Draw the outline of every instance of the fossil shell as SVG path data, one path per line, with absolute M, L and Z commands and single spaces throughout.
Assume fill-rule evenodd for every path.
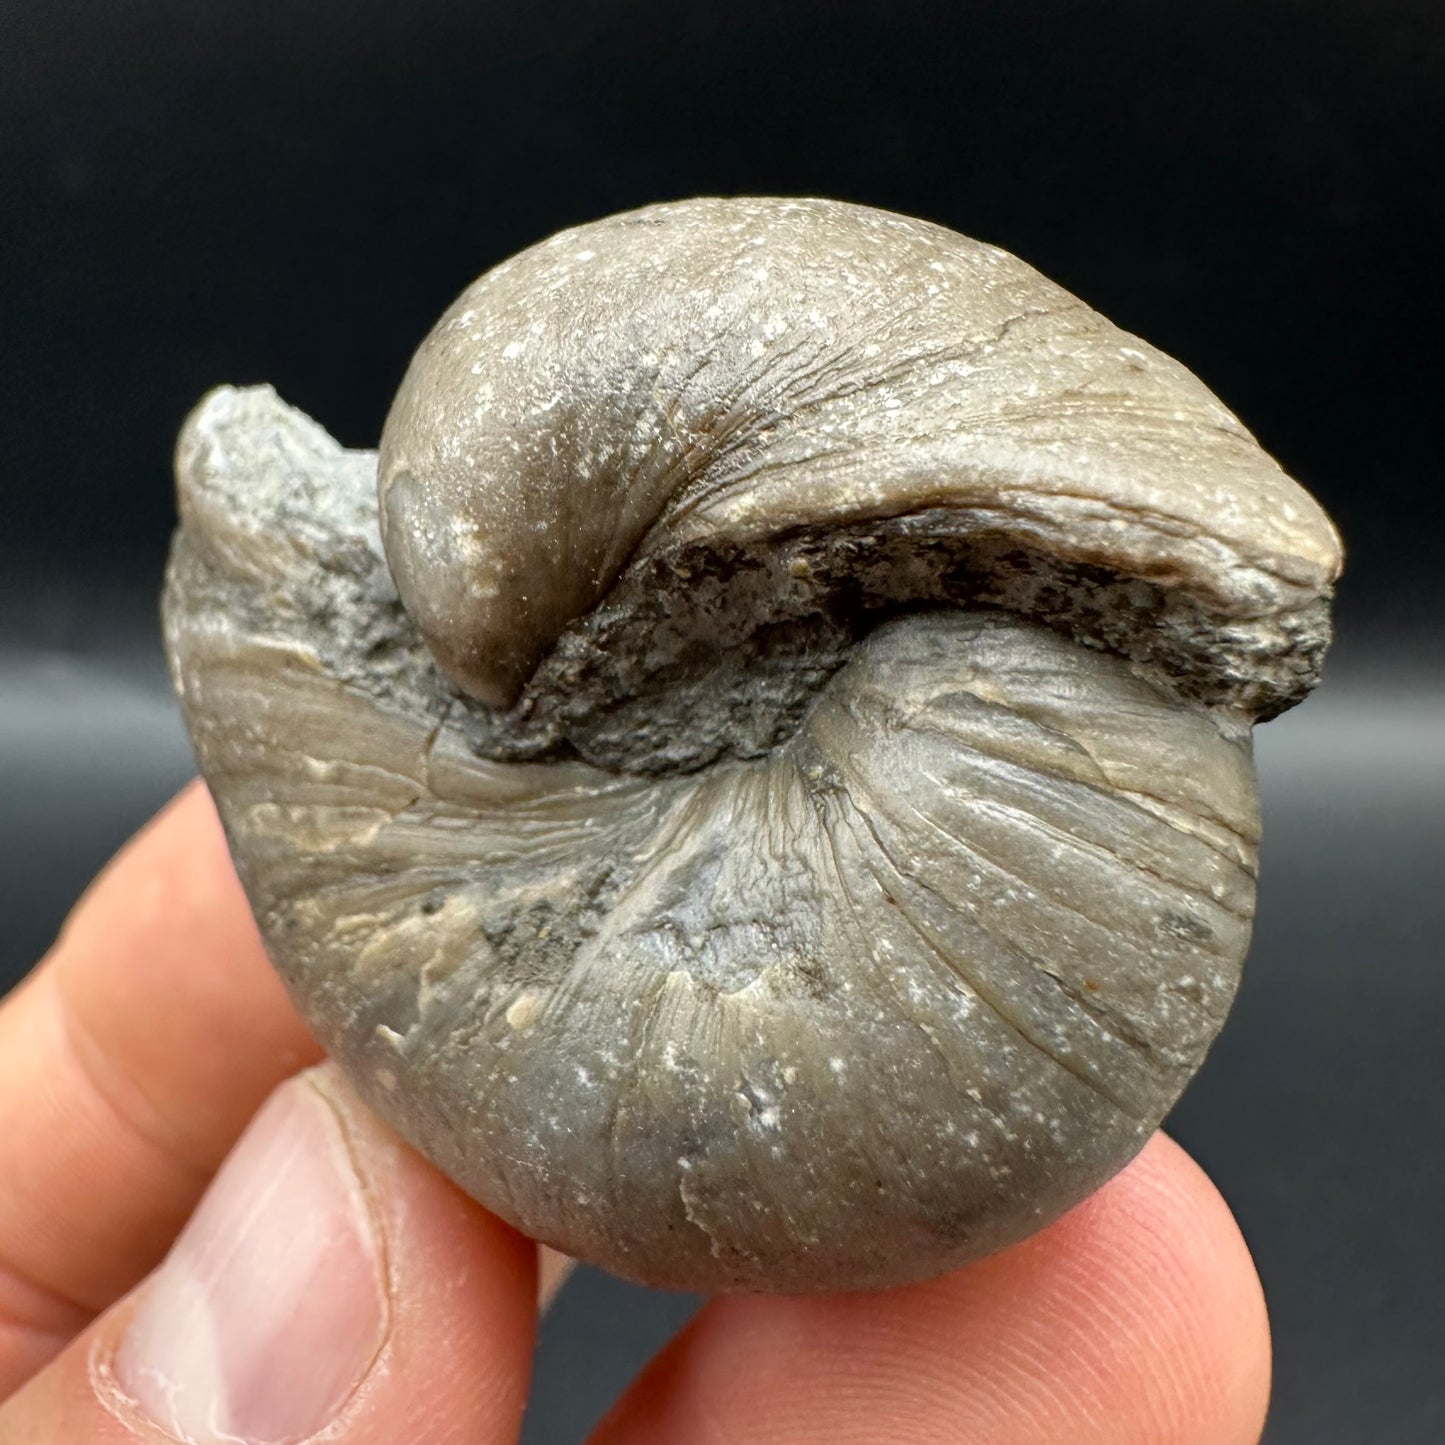
M 1258 823 L 1249 727 L 1297 701 L 1318 678 L 1340 549 L 1328 519 L 1199 381 L 1006 253 L 923 222 L 836 202 L 732 198 L 661 205 L 564 232 L 490 271 L 458 298 L 413 359 L 376 454 L 346 451 L 265 388 L 213 392 L 186 423 L 177 452 L 181 517 L 165 597 L 168 645 L 189 726 L 270 953 L 306 1016 L 370 1103 L 477 1200 L 557 1249 L 651 1283 L 701 1290 L 880 1287 L 931 1275 L 1021 1238 L 1081 1199 L 1132 1158 L 1201 1062 L 1234 995 L 1253 914 Z

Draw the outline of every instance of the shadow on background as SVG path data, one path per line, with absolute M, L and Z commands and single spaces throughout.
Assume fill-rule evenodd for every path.
M 1267 834 L 1257 938 L 1235 1016 L 1171 1126 L 1222 1186 L 1255 1250 L 1274 1314 L 1278 1378 L 1269 1438 L 1281 1445 L 1445 1439 L 1439 1364 L 1445 1343 L 1441 907 L 1445 719 L 1439 685 L 1442 554 L 1441 311 L 1442 15 L 1425 0 L 1213 0 L 1181 8 L 1140 1 L 874 5 L 778 0 L 683 6 L 601 0 L 559 20 L 544 8 L 327 0 L 205 8 L 176 0 L 14 0 L 0 9 L 0 476 L 4 507 L 0 541 L 0 987 L 28 969 L 95 868 L 192 770 L 160 662 L 154 602 L 170 523 L 169 447 L 182 415 L 210 385 L 266 379 L 350 445 L 372 444 L 410 351 L 454 293 L 484 267 L 561 225 L 663 197 L 733 191 L 829 194 L 922 214 L 1007 247 L 1198 371 L 1335 514 L 1350 550 L 1338 648 L 1319 696 L 1258 734 Z M 574 1441 L 692 1305 L 582 1273 L 544 1326 L 530 1441 Z

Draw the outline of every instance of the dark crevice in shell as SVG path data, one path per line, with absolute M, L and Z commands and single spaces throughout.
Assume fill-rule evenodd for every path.
M 709 541 L 643 557 L 627 569 L 603 602 L 569 628 L 534 673 L 517 705 L 505 713 L 469 701 L 469 738 L 479 755 L 508 761 L 576 756 L 613 771 L 656 774 L 692 771 L 722 759 L 762 757 L 794 735 L 819 691 L 872 629 L 907 612 L 944 606 L 1009 612 L 1045 623 L 1084 646 L 1128 657 L 1147 680 L 1188 704 L 1269 718 L 1293 705 L 1315 684 L 1329 637 L 1326 599 L 1292 614 L 1225 620 L 1176 587 L 1057 557 L 986 517 L 947 508 L 851 526 L 800 527 L 761 542 Z

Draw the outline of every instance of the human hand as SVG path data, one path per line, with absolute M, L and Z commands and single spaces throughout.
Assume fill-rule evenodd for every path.
M 327 1065 L 268 966 L 205 790 L 192 785 L 126 848 L 79 903 L 47 960 L 0 1008 L 0 1400 L 0 1445 L 91 1445 L 137 1442 L 393 1445 L 398 1442 L 514 1443 L 523 1411 L 539 1301 L 537 1247 L 463 1196 L 365 1109 Z M 1048 1230 L 1004 1253 L 929 1284 L 867 1296 L 717 1298 L 631 1387 L 596 1437 L 609 1445 L 692 1442 L 996 1442 L 1000 1445 L 1245 1445 L 1259 1437 L 1270 1383 L 1268 1329 L 1259 1281 L 1228 1209 L 1200 1170 L 1162 1134 L 1115 1180 Z

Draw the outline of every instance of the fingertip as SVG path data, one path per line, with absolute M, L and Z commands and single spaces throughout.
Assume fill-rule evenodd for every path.
M 333 1065 L 326 1064 L 301 1076 L 335 1108 L 377 1203 L 386 1250 L 392 1320 L 388 1348 L 367 1382 L 365 1408 L 337 1442 L 379 1442 L 412 1437 L 421 1400 L 440 1440 L 447 1432 L 482 1445 L 513 1440 L 519 1432 L 529 1379 L 537 1313 L 537 1254 L 535 1245 L 461 1192 L 362 1104 Z
M 291 1080 L 274 1093 L 223 1167 L 166 1261 L 130 1298 L 113 1307 L 0 1411 L 0 1439 L 63 1439 L 78 1445 L 111 1440 L 217 1442 L 327 1439 L 337 1445 L 375 1445 L 419 1437 L 512 1445 L 520 1428 L 533 1341 L 536 1290 L 535 1247 L 457 1191 L 367 1110 L 328 1066 Z
M 94 935 L 105 932 L 106 909 L 93 907 L 96 899 L 123 892 L 128 913 L 141 906 L 164 906 L 166 888 L 147 886 L 153 878 L 158 885 L 171 881 L 175 892 L 177 868 L 185 875 L 179 886 L 188 893 L 201 886 L 209 897 L 229 907 L 237 890 L 222 827 L 205 783 L 197 777 L 182 788 L 131 836 L 114 854 L 75 901 L 62 923 L 52 953 L 78 938 L 88 941 Z M 147 882 L 130 875 L 137 866 Z
M 1223 1445 L 1253 1445 L 1262 1433 L 1270 1392 L 1272 1350 L 1266 1302 L 1252 1256 L 1229 1206 L 1201 1167 L 1174 1140 L 1158 1133 L 1130 1168 L 1022 1250 L 1033 1250 L 1032 1268 L 1056 1271 L 1056 1279 L 1036 1284 L 1040 1294 L 1058 1307 L 1049 1335 L 1089 1342 L 1080 1356 L 1094 1382 L 1093 1405 L 1104 1419 L 1123 1400 L 1131 1401 L 1132 1439 Z M 1007 1282 L 1007 1255 L 999 1261 Z
M 724 1436 L 791 1442 L 825 1438 L 839 1445 L 881 1439 L 1119 1445 L 1156 1440 L 1178 1445 L 1248 1445 L 1259 1438 L 1269 1392 L 1269 1341 L 1263 1298 L 1248 1250 L 1219 1193 L 1178 1146 L 1160 1136 L 1121 1175 L 1058 1223 L 1015 1248 L 934 1282 L 881 1294 L 796 1298 L 734 1297 L 713 1302 L 656 1362 L 610 1418 L 599 1437 L 611 1444 L 693 1440 L 702 1419 Z
M 214 1169 L 271 1087 L 321 1057 L 319 1047 L 295 1010 L 269 960 L 233 866 L 221 825 L 208 791 L 198 780 L 187 786 L 120 850 L 76 904 L 44 966 L 67 1019 L 71 1042 L 97 1086 L 111 1094 L 120 1114 L 204 1175 Z
M 277 1082 L 318 1057 L 319 1051 L 266 958 L 207 791 L 193 783 L 125 846 L 76 905 L 44 962 L 0 1007 L 0 1173 L 15 1187 L 0 1191 L 0 1391 L 26 1376 L 45 1352 L 153 1268 L 243 1126 Z
M 538 1274 L 537 1305 L 539 1315 L 545 1315 L 574 1271 L 576 1264 L 575 1260 L 544 1245 L 537 1245 L 537 1270 Z

